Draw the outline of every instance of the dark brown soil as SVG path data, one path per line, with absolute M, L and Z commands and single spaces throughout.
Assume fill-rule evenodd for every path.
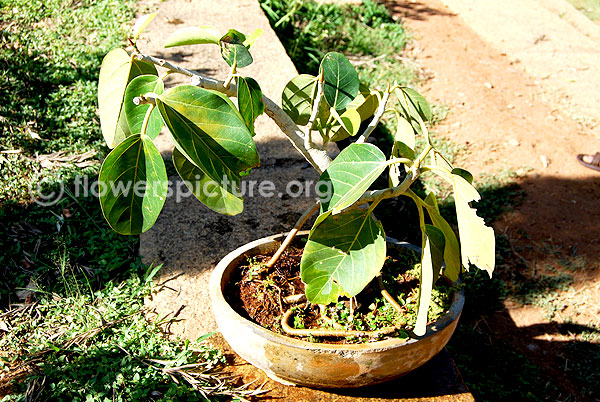
M 287 296 L 303 294 L 305 286 L 300 277 L 300 264 L 302 249 L 290 247 L 270 270 L 265 267 L 271 255 L 259 255 L 247 258 L 247 263 L 239 267 L 233 275 L 224 293 L 227 300 L 240 315 L 266 328 L 278 333 L 285 334 L 281 325 L 281 317 L 290 308 L 297 309 L 296 317 L 300 319 L 302 327 L 309 329 L 326 328 L 327 324 L 322 319 L 318 306 L 307 303 L 286 304 L 284 300 Z M 416 313 L 418 278 L 413 268 L 417 260 L 412 252 L 398 252 L 394 250 L 387 250 L 393 255 L 388 257 L 382 271 L 384 286 L 403 305 L 403 311 L 399 313 L 383 301 L 379 285 L 375 280 L 351 302 L 346 298 L 341 298 L 339 303 L 327 306 L 327 316 L 342 324 L 346 330 L 374 331 L 395 326 L 401 328 L 390 336 L 407 337 Z M 319 338 L 311 340 L 328 343 L 355 343 L 359 341 L 379 340 L 380 338 L 347 339 L 343 338 Z M 449 304 L 451 291 L 443 287 L 438 287 L 446 308 Z M 444 311 L 440 307 L 430 318 L 435 321 Z M 348 310 L 353 310 L 354 321 L 346 321 Z

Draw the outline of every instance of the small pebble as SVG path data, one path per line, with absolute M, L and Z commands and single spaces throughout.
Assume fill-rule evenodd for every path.
M 518 147 L 520 144 L 518 140 L 514 139 L 510 139 L 509 142 L 510 145 L 516 147 Z
M 489 89 L 492 89 L 493 87 L 493 85 L 489 82 L 485 82 L 484 85 L 486 87 Z

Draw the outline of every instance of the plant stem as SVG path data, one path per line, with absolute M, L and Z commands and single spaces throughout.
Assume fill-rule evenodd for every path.
M 379 274 L 378 277 L 378 282 L 381 292 L 382 296 L 391 304 L 398 313 L 403 314 L 404 314 L 404 310 L 392 295 L 386 290 L 384 285 L 383 282 L 381 274 Z
M 289 335 L 303 337 L 311 336 L 328 337 L 345 337 L 354 336 L 358 337 L 365 336 L 374 338 L 383 335 L 388 335 L 393 333 L 398 329 L 395 327 L 390 327 L 375 331 L 342 330 L 322 329 L 319 328 L 315 329 L 297 329 L 290 326 L 289 321 L 293 313 L 293 309 L 288 309 L 281 319 L 281 324 L 283 331 Z M 305 304 L 298 306 L 303 308 L 307 305 Z
M 155 107 L 155 105 L 153 104 L 151 104 L 146 113 L 144 119 L 141 129 L 141 134 L 145 134 L 147 130 L 147 127 L 149 123 L 150 117 Z
M 415 161 L 404 180 L 397 186 L 385 189 L 371 191 L 367 192 L 356 201 L 353 205 L 356 206 L 369 202 L 380 201 L 384 199 L 393 198 L 403 194 L 409 189 L 412 184 L 420 175 L 420 165 L 428 154 L 433 148 L 430 143 Z M 402 157 L 397 159 L 403 159 Z
M 271 268 L 275 264 L 282 254 L 292 241 L 295 237 L 298 232 L 306 222 L 310 216 L 311 216 L 317 211 L 320 206 L 320 202 L 316 202 L 312 207 L 305 211 L 303 215 L 299 218 L 294 227 L 289 233 L 282 244 L 269 261 L 266 265 L 267 268 Z
M 231 83 L 233 79 L 235 74 L 236 74 L 237 60 L 234 60 L 233 64 L 232 64 L 230 72 L 224 84 L 223 83 L 224 88 L 228 88 Z
M 312 127 L 317 116 L 320 106 L 324 92 L 323 85 L 323 73 L 318 77 L 317 84 L 317 91 L 316 96 L 311 113 L 307 127 L 307 134 L 305 138 L 305 142 L 304 146 L 308 149 L 313 146 L 312 133 Z
M 277 104 L 263 94 L 263 102 L 265 106 L 265 112 L 278 126 L 283 134 L 287 136 L 294 146 L 317 171 L 320 174 L 324 172 L 331 162 L 331 158 L 327 154 L 325 150 L 309 147 L 305 148 L 305 134 Z M 143 54 L 138 53 L 134 56 L 139 60 L 141 60 L 187 76 L 192 77 L 192 84 L 207 89 L 217 91 L 231 97 L 237 97 L 237 88 L 233 83 L 227 87 L 224 86 L 224 82 L 204 76 L 195 71 L 186 69 L 159 58 Z
M 385 112 L 387 103 L 389 99 L 391 93 L 388 87 L 383 97 L 380 101 L 379 106 L 373 118 L 367 127 L 364 132 L 358 139 L 355 143 L 364 143 L 379 123 L 380 120 Z

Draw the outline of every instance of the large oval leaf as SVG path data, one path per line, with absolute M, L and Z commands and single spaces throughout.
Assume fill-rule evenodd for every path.
M 132 133 L 141 133 L 142 126 L 147 112 L 151 106 L 147 104 L 135 105 L 133 99 L 150 92 L 160 95 L 164 92 L 164 84 L 162 80 L 155 75 L 140 75 L 132 80 L 128 85 L 125 92 L 124 101 L 125 110 L 127 121 L 129 128 Z M 157 137 L 163 126 L 163 122 L 157 109 L 155 107 L 151 113 L 145 134 L 153 139 Z
M 210 209 L 218 213 L 230 216 L 240 214 L 243 210 L 243 199 L 231 193 L 224 188 L 218 183 L 214 181 L 205 173 L 199 168 L 191 162 L 176 148 L 173 151 L 173 160 L 175 168 L 185 184 L 195 197 Z
M 231 101 L 220 93 L 193 86 L 182 85 L 166 91 L 156 102 L 159 111 L 174 140 L 176 146 L 187 159 L 192 162 L 214 181 L 221 184 L 229 191 L 235 191 L 235 187 L 239 182 L 239 173 L 249 168 L 259 165 L 259 158 L 252 136 L 243 119 Z
M 100 202 L 103 213 L 111 228 L 120 234 L 131 235 L 139 234 L 149 229 L 155 222 L 164 204 L 168 189 L 167 175 L 164 163 L 160 153 L 149 137 L 144 135 L 134 134 L 123 141 L 109 153 L 102 165 L 99 175 Z
M 350 206 L 362 196 L 362 195 L 379 176 L 383 171 L 387 165 L 386 157 L 376 146 L 366 143 L 360 144 L 352 144 L 343 150 L 335 159 L 321 176 L 320 181 L 322 185 L 329 186 L 331 192 L 320 199 L 321 203 L 322 213 L 330 212 L 334 214 Z
M 282 94 L 282 105 L 283 109 L 297 125 L 306 126 L 309 121 L 311 113 L 311 105 L 314 94 L 316 81 L 316 77 L 307 74 L 303 74 L 295 77 L 286 84 Z
M 215 28 L 211 26 L 200 26 L 198 27 L 187 27 L 177 30 L 168 37 L 164 46 L 166 48 L 186 45 L 205 44 L 219 44 L 221 36 L 221 33 Z
M 239 111 L 252 135 L 255 135 L 254 124 L 256 118 L 264 112 L 264 104 L 262 100 L 263 95 L 260 86 L 253 78 L 247 77 L 239 77 L 237 81 L 237 95 Z
M 367 210 L 353 209 L 337 215 L 330 216 L 319 225 L 312 229 L 301 260 L 301 279 L 306 285 L 305 293 L 309 302 L 317 304 L 326 304 L 337 301 L 338 296 L 345 294 L 352 297 L 361 292 L 380 271 L 384 263 L 386 252 L 385 234 L 380 223 L 374 221 Z
M 125 115 L 124 98 L 125 91 L 128 84 L 133 78 L 143 74 L 150 74 L 157 75 L 157 71 L 154 65 L 133 59 L 122 49 L 114 49 L 107 54 L 103 60 L 100 72 L 98 88 L 98 99 L 100 119 L 103 136 L 109 148 L 113 148 L 131 134 Z
M 480 200 L 480 196 L 476 189 L 466 180 L 462 177 L 456 174 L 452 174 L 453 187 L 454 191 L 457 217 L 460 240 L 462 260 L 463 266 L 468 268 L 470 262 L 479 268 L 487 271 L 491 278 L 495 263 L 495 238 L 493 229 L 485 225 L 484 220 L 476 214 L 476 210 L 469 205 L 470 202 Z
M 342 110 L 357 96 L 359 89 L 359 81 L 357 72 L 345 56 L 340 53 L 331 52 L 326 54 L 321 63 L 321 70 L 323 74 L 324 82 L 324 95 L 329 105 L 337 110 Z

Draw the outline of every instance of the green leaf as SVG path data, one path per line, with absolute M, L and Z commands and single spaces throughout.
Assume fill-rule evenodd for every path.
M 359 88 L 359 92 L 355 98 L 345 107 L 348 109 L 356 109 L 360 115 L 362 121 L 363 121 L 373 116 L 379 105 L 379 99 L 377 91 L 372 91 L 364 84 L 360 83 Z
M 451 170 L 452 174 L 460 176 L 466 180 L 469 184 L 473 184 L 473 175 L 468 171 L 464 169 L 460 168 L 455 168 Z
M 233 44 L 244 44 L 244 41 L 246 41 L 246 35 L 241 32 L 234 29 L 230 29 L 227 33 L 220 38 L 220 42 L 228 43 Z
M 236 63 L 236 67 L 241 68 L 245 67 L 249 65 L 253 62 L 253 58 L 247 48 L 243 44 L 238 44 L 222 43 L 221 52 L 222 58 L 226 61 L 229 66 L 233 66 L 234 60 Z
M 383 171 L 387 165 L 386 157 L 376 146 L 366 143 L 358 144 L 354 143 L 343 150 L 334 160 L 321 176 L 320 181 L 331 188 L 331 198 L 328 194 L 321 199 L 321 212 L 335 214 L 350 206 L 362 196 L 362 195 L 379 176 Z M 323 220 L 325 216 L 320 216 L 317 221 Z
M 434 274 L 434 278 L 433 283 L 437 281 L 444 263 L 445 237 L 443 231 L 433 225 L 425 224 L 425 235 L 429 240 L 431 244 L 431 253 L 432 265 Z
M 198 27 L 188 27 L 180 29 L 176 31 L 168 37 L 164 46 L 166 48 L 186 45 L 205 44 L 220 44 L 221 33 L 215 28 L 211 26 L 200 26 Z
M 147 93 L 153 93 L 160 96 L 164 91 L 164 84 L 162 80 L 155 75 L 140 75 L 132 80 L 128 85 L 125 92 L 124 101 L 126 117 L 129 128 L 132 133 L 141 133 L 143 122 L 147 112 L 151 106 L 146 104 L 136 105 L 133 103 L 133 99 Z M 158 110 L 154 108 L 151 114 L 145 134 L 153 139 L 157 137 L 163 127 L 163 123 Z
M 308 124 L 310 117 L 312 100 L 314 96 L 316 81 L 316 77 L 307 74 L 303 74 L 295 77 L 286 84 L 282 94 L 282 105 L 283 109 L 297 125 L 304 126 Z
M 434 280 L 434 271 L 432 249 L 432 243 L 429 237 L 425 236 L 424 243 L 424 247 L 422 252 L 421 265 L 421 270 L 419 292 L 418 311 L 415 326 L 413 331 L 416 336 L 424 336 L 426 332 L 426 328 L 428 319 L 428 312 L 431 300 L 431 296 Z
M 337 110 L 342 110 L 347 107 L 350 102 L 357 96 L 359 89 L 359 81 L 357 72 L 345 56 L 339 53 L 333 52 L 329 52 L 323 59 L 320 66 L 324 79 L 324 95 L 329 105 Z
M 98 98 L 100 121 L 103 136 L 109 148 L 113 148 L 131 134 L 125 115 L 124 96 L 127 85 L 134 78 L 140 75 L 147 74 L 157 75 L 156 68 L 151 64 L 141 61 L 133 59 L 122 49 L 113 49 L 104 57 L 100 72 L 98 87 Z
M 313 227 L 304 250 L 301 262 L 301 279 L 306 285 L 306 295 L 309 302 L 317 304 L 326 304 L 337 301 L 338 296 L 345 295 L 352 297 L 361 292 L 380 271 L 384 263 L 386 252 L 385 234 L 380 223 L 373 220 L 368 210 L 353 209 L 337 215 L 330 216 L 319 225 Z
M 153 13 L 149 14 L 143 15 L 137 19 L 133 27 L 132 33 L 133 37 L 133 42 L 136 43 L 138 38 L 141 33 L 150 23 L 156 16 L 156 13 Z
M 262 92 L 258 83 L 252 78 L 238 77 L 237 84 L 238 90 L 237 95 L 239 111 L 252 135 L 255 135 L 254 124 L 256 118 L 264 112 L 264 104 L 262 100 Z
M 430 192 L 425 199 L 427 206 L 427 210 L 433 224 L 442 231 L 445 240 L 444 247 L 444 259 L 446 266 L 445 265 L 444 275 L 453 282 L 457 281 L 461 271 L 460 250 L 459 243 L 454 232 L 448 222 L 441 216 L 434 194 Z
M 495 263 L 495 241 L 494 232 L 492 228 L 485 225 L 484 220 L 476 214 L 476 210 L 469 205 L 469 202 L 480 200 L 480 196 L 476 189 L 467 181 L 462 177 L 456 174 L 452 174 L 454 192 L 461 248 L 462 262 L 464 267 L 468 269 L 470 262 L 479 268 L 487 271 L 491 278 Z
M 162 118 L 169 130 L 179 151 L 199 168 L 212 180 L 218 183 L 230 192 L 234 192 L 240 180 L 240 172 L 259 165 L 259 158 L 252 136 L 243 119 L 231 101 L 225 96 L 219 93 L 194 86 L 182 85 L 166 91 L 156 102 Z
M 359 131 L 361 123 L 361 118 L 359 114 L 356 109 L 348 109 L 340 116 L 334 108 L 330 108 L 330 112 L 338 124 L 337 129 L 332 129 L 334 130 L 330 140 L 333 141 L 338 141 L 342 139 L 348 138 L 350 136 L 355 136 Z
M 396 90 L 396 94 L 401 105 L 405 113 L 405 117 L 418 121 L 417 115 L 424 121 L 430 121 L 432 117 L 431 107 L 424 97 L 416 91 L 407 87 L 402 87 Z
M 416 142 L 415 133 L 413 128 L 411 124 L 404 118 L 400 114 L 397 110 L 394 110 L 397 118 L 397 129 L 395 133 L 394 138 L 395 146 L 397 142 L 398 143 L 402 143 L 406 147 L 396 146 L 396 148 L 399 152 L 398 154 L 394 154 L 394 156 L 399 157 L 406 157 L 414 160 L 414 151 Z M 408 152 L 409 155 L 402 155 L 400 151 Z
M 236 62 L 236 67 L 241 68 L 248 66 L 254 61 L 247 47 L 244 43 L 247 39 L 244 34 L 234 29 L 230 29 L 227 34 L 220 38 L 221 54 L 223 58 L 230 67 Z
M 111 228 L 120 234 L 135 235 L 146 231 L 154 224 L 164 204 L 168 189 L 168 180 L 164 163 L 159 151 L 148 136 L 135 134 L 128 137 L 109 153 L 102 165 L 99 175 L 100 201 L 103 213 Z
M 251 34 L 251 35 L 246 37 L 242 44 L 248 48 L 249 49 L 251 48 L 259 37 L 263 35 L 264 31 L 262 29 L 258 28 Z
M 188 160 L 176 147 L 173 151 L 173 163 L 180 177 L 183 179 L 186 186 L 198 200 L 212 210 L 218 213 L 231 216 L 239 214 L 243 211 L 243 199 L 233 194 L 212 179 L 193 163 Z

